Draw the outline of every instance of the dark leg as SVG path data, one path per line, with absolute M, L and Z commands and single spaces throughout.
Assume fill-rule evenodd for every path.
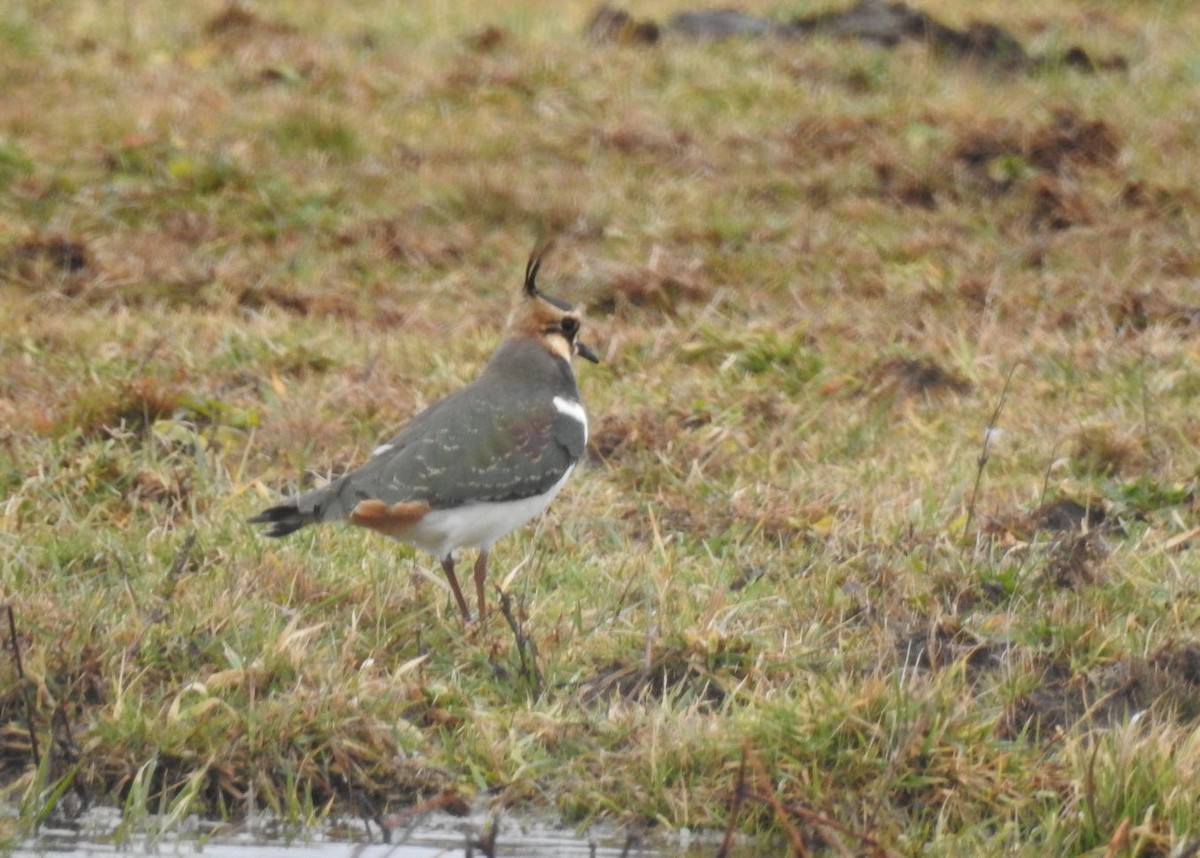
M 485 581 L 487 573 L 487 568 L 488 552 L 485 550 L 481 550 L 476 561 L 474 568 L 474 577 L 477 593 L 479 609 L 479 617 L 482 622 L 486 617 L 485 586 Z
M 464 622 L 470 622 L 471 618 L 468 607 L 457 580 L 454 569 L 454 560 L 452 554 L 441 559 L 441 564 L 450 585 L 452 593 L 464 618 Z

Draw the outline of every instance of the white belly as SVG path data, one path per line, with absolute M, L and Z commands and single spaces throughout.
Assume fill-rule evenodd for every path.
M 546 493 L 515 501 L 499 502 L 479 502 L 448 509 L 431 511 L 422 518 L 418 524 L 407 532 L 403 540 L 442 559 L 464 545 L 489 551 L 499 538 L 526 523 L 544 511 L 566 482 L 574 468 L 573 464 Z

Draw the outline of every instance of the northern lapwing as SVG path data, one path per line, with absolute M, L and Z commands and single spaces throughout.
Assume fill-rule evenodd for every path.
M 265 535 L 279 538 L 315 522 L 343 521 L 368 528 L 431 553 L 439 559 L 463 619 L 470 622 L 470 612 L 455 574 L 455 552 L 463 546 L 480 550 L 473 570 L 481 619 L 486 614 L 485 585 L 489 552 L 498 539 L 542 513 L 563 486 L 584 453 L 589 428 L 571 362 L 575 354 L 596 364 L 598 357 L 579 337 L 582 314 L 573 306 L 542 293 L 535 284 L 545 248 L 535 248 L 526 266 L 522 298 L 510 321 L 508 334 L 476 380 L 417 414 L 396 436 L 378 446 L 365 463 L 331 482 L 250 518 L 251 523 L 269 525 Z

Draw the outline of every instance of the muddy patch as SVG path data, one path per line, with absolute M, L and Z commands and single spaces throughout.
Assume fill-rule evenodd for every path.
M 61 236 L 28 239 L 18 244 L 10 253 L 10 261 L 18 267 L 44 265 L 55 271 L 70 274 L 78 273 L 88 268 L 91 263 L 91 255 L 84 241 Z
M 692 275 L 662 272 L 649 268 L 632 268 L 615 273 L 608 277 L 600 288 L 600 295 L 588 307 L 589 311 L 601 315 L 609 315 L 632 308 L 653 310 L 672 315 L 677 313 L 681 305 L 701 302 L 710 298 L 711 290 Z
M 1015 225 L 1033 233 L 1047 233 L 1100 222 L 1111 216 L 1111 204 L 1101 200 L 1081 177 L 1090 169 L 1117 173 L 1123 137 L 1104 120 L 1087 118 L 1067 108 L 1056 110 L 1047 121 L 1035 124 L 1018 121 L 990 121 L 945 129 L 953 141 L 942 156 L 928 167 L 914 169 L 901 154 L 883 144 L 872 154 L 870 160 L 880 195 L 901 207 L 933 210 L 949 203 L 1010 198 L 1014 201 L 1004 210 Z
M 1200 716 L 1200 646 L 1194 642 L 1171 642 L 1148 657 L 1126 657 L 1086 672 L 1074 672 L 1066 661 L 1046 658 L 1038 667 L 1040 678 L 1037 687 L 1014 702 L 1001 724 L 1000 732 L 1006 739 L 1024 735 L 1050 740 L 1081 725 L 1107 727 L 1126 721 L 1135 714 L 1148 711 L 1180 723 L 1194 723 Z
M 984 531 L 992 537 L 1015 547 L 1019 553 L 1041 567 L 1036 579 L 1057 588 L 1073 589 L 1100 583 L 1104 580 L 1107 562 L 1112 552 L 1108 537 L 1124 533 L 1121 523 L 1110 514 L 1107 504 L 1099 499 L 1062 497 L 1045 503 L 1026 514 L 994 517 L 987 524 Z
M 1185 304 L 1172 300 L 1160 290 L 1129 291 L 1111 310 L 1115 325 L 1120 329 L 1142 331 L 1154 325 L 1185 329 L 1192 331 L 1200 331 L 1200 306 Z
M 241 88 L 287 87 L 308 81 L 321 79 L 329 55 L 327 48 L 311 38 L 298 27 L 276 16 L 267 15 L 257 4 L 244 4 L 236 1 L 229 3 L 205 22 L 198 35 L 194 55 L 204 58 L 223 56 L 231 61 Z M 365 46 L 370 44 L 371 36 L 365 33 L 357 38 Z
M 906 3 L 880 0 L 864 0 L 848 8 L 777 21 L 730 8 L 681 11 L 662 24 L 650 19 L 638 19 L 621 9 L 606 4 L 596 8 L 585 30 L 590 41 L 624 44 L 657 44 L 666 37 L 697 41 L 713 41 L 731 38 L 770 38 L 796 40 L 819 34 L 866 42 L 888 48 L 907 43 L 924 44 L 937 58 L 1004 71 L 1024 72 L 1047 68 L 1067 67 L 1089 72 L 1126 69 L 1128 60 L 1120 56 L 1095 58 L 1081 46 L 1071 46 L 1058 54 L 1032 55 L 1017 37 L 1001 25 L 990 21 L 972 21 L 963 29 L 957 29 Z
M 231 39 L 238 40 L 266 36 L 292 35 L 297 32 L 294 26 L 265 18 L 241 3 L 234 2 L 227 5 L 213 16 L 204 24 L 203 32 L 206 37 L 217 39 Z
M 907 668 L 915 668 L 936 672 L 956 663 L 964 663 L 968 678 L 974 679 L 984 672 L 1001 666 L 1008 646 L 987 641 L 962 627 L 953 619 L 943 619 L 929 625 L 904 634 L 896 641 L 895 650 L 898 661 Z
M 867 388 L 875 396 L 933 397 L 942 394 L 966 394 L 972 389 L 969 382 L 961 376 L 945 368 L 930 358 L 895 358 L 879 364 L 870 374 Z
M 54 291 L 67 297 L 73 297 L 83 291 L 94 270 L 94 256 L 84 240 L 60 235 L 30 237 L 17 243 L 0 256 L 0 282 L 9 282 L 34 290 Z
M 1105 502 L 1095 497 L 1076 498 L 1065 496 L 1043 503 L 1028 513 L 1005 516 L 997 516 L 988 522 L 986 530 L 990 535 L 1014 541 L 1031 541 L 1040 533 L 1053 535 L 1076 535 L 1093 531 L 1105 525 L 1109 520 Z
M 1067 532 L 1085 532 L 1096 529 L 1105 523 L 1107 516 L 1102 500 L 1089 498 L 1080 501 L 1066 496 L 1040 505 L 1027 516 L 1027 526 L 1034 531 Z
M 488 25 L 477 31 L 466 36 L 463 41 L 467 48 L 476 53 L 493 53 L 513 43 L 512 34 L 509 30 L 493 25 Z
M 603 4 L 595 10 L 586 27 L 586 34 L 589 40 L 596 43 L 637 44 L 655 44 L 661 39 L 662 31 L 658 23 L 650 19 L 639 19 L 620 9 Z
M 679 12 L 668 21 L 666 28 L 669 33 L 690 39 L 701 40 L 717 40 L 734 37 L 793 36 L 787 25 L 780 25 L 754 15 L 729 8 L 687 11 Z
M 706 710 L 717 708 L 729 694 L 724 684 L 714 673 L 704 658 L 687 648 L 664 648 L 639 661 L 615 660 L 597 669 L 593 675 L 578 687 L 579 698 L 584 704 L 607 703 L 616 701 L 637 702 L 646 699 L 660 699 L 687 700 Z
M 1115 165 L 1122 140 L 1111 126 L 1102 120 L 1089 120 L 1068 109 L 1056 110 L 1049 122 L 1031 129 L 1014 122 L 998 122 L 966 132 L 952 151 L 951 157 L 979 180 L 1002 191 L 1012 184 L 1025 167 L 1056 174 L 1064 174 L 1082 167 Z

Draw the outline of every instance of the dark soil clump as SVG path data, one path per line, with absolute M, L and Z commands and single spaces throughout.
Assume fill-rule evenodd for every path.
M 989 21 L 972 21 L 962 30 L 947 25 L 930 15 L 901 1 L 863 0 L 846 9 L 796 17 L 782 23 L 730 8 L 687 10 L 677 13 L 662 26 L 651 19 L 637 20 L 624 11 L 608 5 L 598 7 L 586 29 L 590 41 L 626 44 L 655 44 L 665 35 L 695 41 L 713 41 L 736 37 L 755 38 L 801 39 L 818 33 L 858 40 L 890 48 L 906 42 L 924 43 L 934 55 L 952 61 L 967 62 L 1002 71 L 1031 71 L 1047 67 L 1070 67 L 1086 72 L 1126 68 L 1128 62 L 1122 57 L 1095 59 L 1082 47 L 1072 46 L 1060 54 L 1031 55 L 1016 36 L 1000 25 Z

